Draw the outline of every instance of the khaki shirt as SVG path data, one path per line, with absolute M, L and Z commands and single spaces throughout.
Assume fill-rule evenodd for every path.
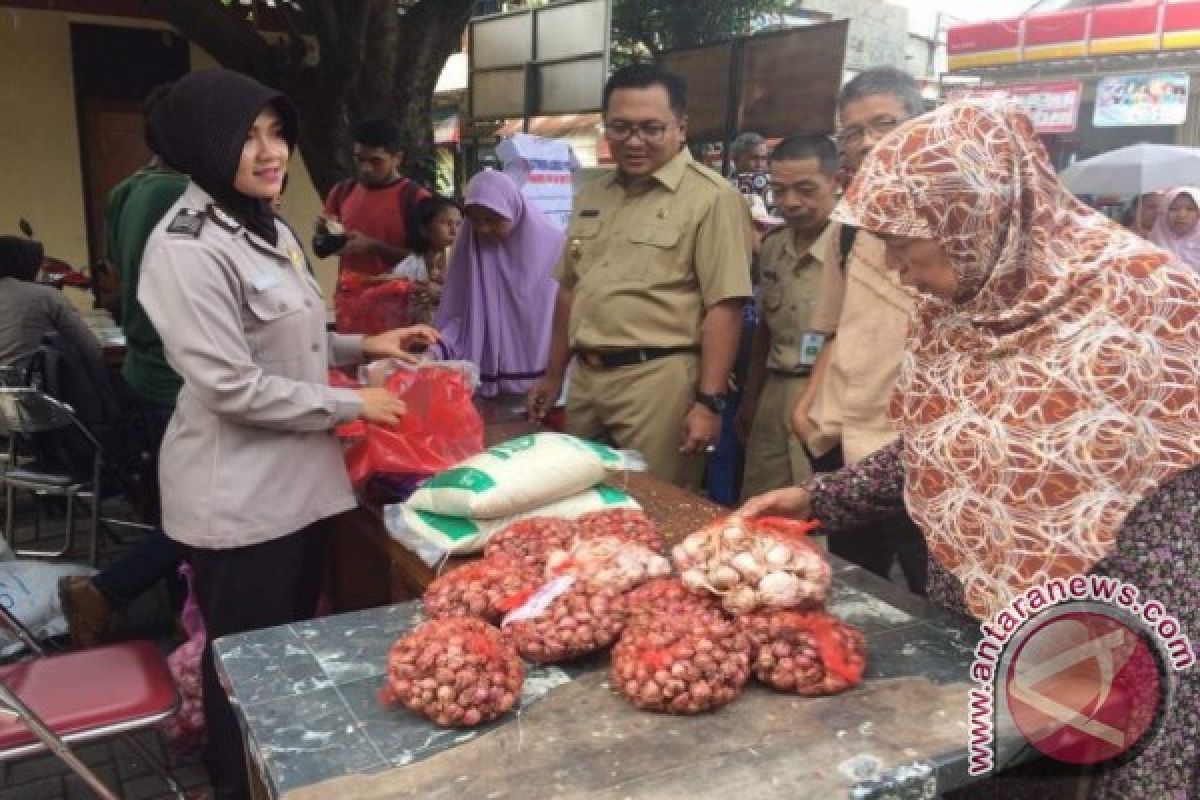
M 831 221 L 803 253 L 797 253 L 794 232 L 788 227 L 778 229 L 764 239 L 759 258 L 761 268 L 760 313 L 770 332 L 770 348 L 767 361 L 767 369 L 799 374 L 809 372 L 824 337 L 812 335 L 833 333 L 835 324 L 818 330 L 812 323 L 812 312 L 827 269 L 839 270 L 834 249 L 841 226 Z M 803 358 L 803 348 L 807 344 L 817 347 L 807 359 Z
M 883 241 L 861 230 L 847 259 L 845 280 L 840 292 L 837 280 L 825 284 L 811 323 L 817 328 L 836 318 L 836 337 L 832 342 L 827 371 L 809 414 L 817 432 L 806 441 L 811 452 L 822 455 L 841 441 L 846 462 L 856 462 L 895 440 L 898 433 L 888 417 L 888 408 L 905 349 L 912 299 L 894 271 L 886 269 Z
M 328 365 L 357 362 L 361 357 L 361 337 L 326 334 L 324 304 L 318 285 L 306 265 L 300 244 L 285 224 L 277 221 L 278 245 L 271 246 L 218 209 L 204 191 L 192 183 L 150 235 L 143 258 L 137 296 L 164 343 L 167 361 L 185 380 L 160 451 L 160 475 L 164 529 L 170 537 L 191 546 L 213 549 L 239 547 L 277 538 L 356 505 L 333 426 L 358 417 L 362 405 L 355 391 L 328 386 Z
M 699 346 L 701 322 L 708 308 L 724 300 L 751 297 L 750 264 L 752 239 L 745 203 L 737 191 L 717 173 L 693 161 L 686 148 L 650 177 L 627 185 L 618 174 L 602 176 L 579 191 L 567 232 L 567 246 L 555 273 L 559 283 L 575 294 L 569 324 L 569 344 L 574 350 Z

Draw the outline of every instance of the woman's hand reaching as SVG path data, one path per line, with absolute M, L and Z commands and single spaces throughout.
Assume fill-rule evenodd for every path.
M 362 400 L 363 405 L 360 417 L 367 422 L 386 426 L 395 425 L 406 411 L 405 403 L 390 391 L 383 388 L 365 388 L 356 390 Z
M 421 324 L 403 328 L 397 328 L 374 335 L 365 336 L 362 343 L 363 354 L 371 358 L 398 358 L 412 363 L 417 360 L 414 354 L 422 352 L 432 345 L 440 341 L 440 335 L 437 330 L 428 325 Z
M 812 516 L 811 495 L 807 490 L 798 486 L 771 491 L 752 498 L 745 503 L 735 512 L 735 516 L 746 517 L 769 516 L 782 516 L 808 520 Z

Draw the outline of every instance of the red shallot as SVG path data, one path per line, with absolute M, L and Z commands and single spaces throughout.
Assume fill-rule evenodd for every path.
M 389 651 L 387 681 L 381 696 L 386 703 L 398 703 L 444 727 L 471 727 L 496 718 L 514 707 L 519 700 L 524 679 L 523 666 L 513 647 L 495 627 L 473 618 L 452 618 L 428 621 L 394 643 Z

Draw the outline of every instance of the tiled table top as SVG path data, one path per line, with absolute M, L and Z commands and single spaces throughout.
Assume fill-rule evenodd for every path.
M 408 764 L 466 742 L 490 730 L 488 725 L 475 731 L 443 730 L 405 711 L 386 708 L 379 700 L 388 648 L 396 638 L 422 620 L 419 603 L 403 603 L 222 638 L 214 644 L 220 670 L 231 695 L 265 784 L 273 796 L 342 775 L 368 773 Z M 869 646 L 868 682 L 921 675 L 936 685 L 964 683 L 979 629 L 969 621 L 932 606 L 871 575 L 835 559 L 835 578 L 830 611 L 865 632 Z M 912 743 L 913 763 L 903 770 L 865 775 L 855 796 L 920 797 L 935 783 L 939 793 L 966 783 L 966 731 L 961 749 L 929 753 L 918 740 Z M 580 673 L 604 667 L 606 657 L 595 662 L 573 665 L 567 670 L 549 666 L 529 670 L 522 708 Z M 936 711 L 935 725 L 957 725 L 966 720 L 964 708 Z M 492 725 L 511 724 L 511 714 Z

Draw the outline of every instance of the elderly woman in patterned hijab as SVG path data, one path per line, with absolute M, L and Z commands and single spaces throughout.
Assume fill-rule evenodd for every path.
M 818 517 L 831 535 L 904 504 L 930 543 L 930 599 L 989 621 L 1025 592 L 1054 579 L 1089 573 L 1120 577 L 1171 611 L 1196 650 L 1200 639 L 1200 537 L 1200 280 L 1190 268 L 1084 205 L 1062 187 L 1023 113 L 955 102 L 903 125 L 882 141 L 864 163 L 833 218 L 859 226 L 885 239 L 888 263 L 916 293 L 917 306 L 892 411 L 902 439 L 858 465 L 749 501 L 740 514 L 785 513 Z M 1091 798 L 1199 797 L 1200 674 L 1195 669 L 1178 675 L 1162 728 L 1138 756 L 1118 769 L 1107 764 L 1088 776 Z

